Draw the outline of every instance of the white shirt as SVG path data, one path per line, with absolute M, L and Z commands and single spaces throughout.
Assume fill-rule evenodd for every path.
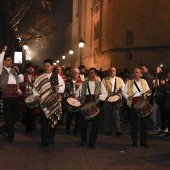
M 108 93 L 105 87 L 104 82 L 104 78 L 101 83 L 101 92 L 102 94 L 100 96 L 100 100 L 104 101 L 104 99 L 105 101 L 108 96 Z M 112 84 L 112 91 L 114 91 L 115 83 L 115 79 L 117 78 L 113 77 L 115 78 L 110 77 L 110 80 Z M 124 89 L 125 85 L 122 79 L 121 78 L 122 92 L 123 90 Z M 115 89 L 115 92 L 117 92 L 117 89 Z
M 134 93 L 133 97 L 137 97 L 141 96 L 141 94 L 145 93 L 149 90 L 151 89 L 149 87 L 146 81 L 146 92 L 142 91 L 141 81 L 136 81 L 135 79 L 135 81 L 141 92 L 140 94 L 136 87 L 134 83 L 133 86 L 133 95 Z M 122 94 L 125 99 L 126 99 L 130 96 L 126 93 L 128 92 L 128 88 L 127 84 L 126 84 Z M 148 97 L 149 96 L 152 95 L 147 93 Z
M 16 84 L 16 77 L 12 74 L 10 72 L 11 68 L 6 68 L 8 67 L 3 66 L 2 62 L 4 58 L 5 52 L 2 52 L 0 55 L 0 75 L 2 73 L 2 69 L 3 67 L 8 71 L 9 75 L 8 84 Z M 24 77 L 21 73 L 20 75 L 17 75 L 17 79 L 19 83 L 20 83 L 24 81 Z

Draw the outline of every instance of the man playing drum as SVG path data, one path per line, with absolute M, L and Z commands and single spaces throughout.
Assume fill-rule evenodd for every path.
M 51 59 L 47 59 L 43 61 L 45 72 L 46 73 L 41 74 L 35 81 L 33 85 L 33 93 L 36 98 L 40 98 L 41 114 L 41 146 L 44 147 L 49 146 L 49 142 L 52 144 L 56 143 L 55 142 L 54 138 L 55 134 L 55 130 L 56 126 L 54 122 L 53 126 L 50 122 L 49 124 L 49 118 L 51 118 L 52 117 L 47 118 L 47 112 L 46 114 L 47 109 L 42 106 L 44 106 L 44 101 L 49 101 L 51 100 L 47 100 L 49 95 L 50 97 L 53 91 L 55 97 L 55 94 L 59 95 L 59 93 L 63 93 L 65 88 L 65 84 L 62 78 L 59 74 L 57 74 L 54 72 L 52 72 L 53 68 L 53 62 Z M 56 101 L 52 101 L 58 104 L 56 105 L 61 107 L 57 107 L 57 111 L 59 115 L 62 113 L 61 106 L 61 101 L 60 100 Z
M 26 129 L 25 133 L 30 134 L 32 135 L 36 133 L 36 115 L 41 113 L 40 112 L 39 107 L 38 107 L 31 109 L 30 108 L 26 106 L 25 99 L 27 97 L 32 93 L 33 84 L 36 78 L 37 78 L 37 74 L 33 71 L 35 71 L 33 64 L 32 66 L 32 63 L 27 63 L 25 67 L 26 71 L 24 75 L 24 82 L 20 83 L 20 88 L 22 92 L 22 96 L 20 96 L 20 106 L 22 114 L 22 119 L 23 125 L 24 125 Z
M 105 131 L 107 135 L 111 135 L 112 132 L 114 128 L 113 129 L 113 124 L 115 127 L 116 135 L 117 137 L 121 135 L 120 122 L 120 108 L 122 104 L 122 94 L 121 94 L 124 87 L 125 86 L 123 81 L 121 78 L 116 76 L 116 68 L 114 67 L 110 67 L 109 72 L 109 76 L 103 78 L 101 85 L 101 89 L 103 96 L 104 94 L 108 97 L 107 98 L 103 103 L 104 111 L 104 123 Z M 114 120 L 114 125 L 113 123 Z
M 142 74 L 141 73 L 141 69 L 136 67 L 136 68 L 133 69 L 133 79 L 127 81 L 127 82 L 123 91 L 123 95 L 126 100 L 127 98 L 127 104 L 130 108 L 131 120 L 131 131 L 132 147 L 137 147 L 137 142 L 138 124 L 138 114 L 137 109 L 134 108 L 135 105 L 139 102 L 144 99 L 147 99 L 147 96 L 150 96 L 152 92 L 149 87 L 146 81 L 147 80 L 141 79 Z M 147 143 L 147 128 L 148 116 L 139 117 L 140 125 L 140 146 L 148 148 L 149 146 Z
M 72 78 L 71 83 L 70 81 L 66 92 L 67 96 L 67 104 L 65 104 L 69 106 L 67 108 L 66 125 L 66 133 L 69 134 L 70 134 L 70 128 L 72 120 L 75 114 L 75 124 L 74 128 L 73 133 L 74 136 L 78 136 L 79 135 L 80 127 L 78 119 L 78 115 L 80 114 L 80 106 L 81 104 L 79 100 L 77 100 L 75 94 L 82 82 L 82 81 L 79 77 L 80 73 L 79 69 L 75 68 L 72 73 Z
M 80 86 L 79 88 L 76 92 L 76 96 L 81 100 L 82 98 L 82 104 L 84 104 L 87 111 L 86 114 L 84 110 L 84 112 L 80 112 L 81 133 L 81 143 L 78 145 L 81 147 L 85 146 L 85 145 L 87 141 L 87 127 L 88 121 L 90 118 L 91 124 L 91 130 L 89 136 L 89 147 L 94 150 L 98 134 L 99 118 L 99 113 L 100 111 L 98 107 L 99 107 L 99 99 L 101 92 L 101 82 L 96 80 L 95 78 L 97 73 L 97 70 L 93 67 L 88 70 L 89 80 L 85 80 Z M 88 116 L 89 113 L 94 113 L 95 115 L 96 116 L 90 115 Z M 97 106 L 97 111 L 96 109 Z M 89 109 L 88 107 L 89 105 Z M 94 107 L 94 111 L 93 109 Z M 90 110 L 91 109 L 93 110 Z

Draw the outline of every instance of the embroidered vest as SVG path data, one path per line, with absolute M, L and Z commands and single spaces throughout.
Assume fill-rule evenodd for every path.
M 6 89 L 7 83 L 8 85 L 9 74 L 7 70 L 3 67 L 2 70 L 2 72 L 0 76 L 0 88 L 4 89 L 2 90 Z
M 132 96 L 134 92 L 133 91 L 134 79 L 130 80 L 128 80 L 127 83 L 127 90 L 128 88 L 127 93 L 129 96 Z M 142 91 L 143 92 L 141 93 L 146 92 L 146 87 L 147 83 L 144 79 L 139 80 L 141 81 Z M 131 100 L 127 100 L 127 104 L 130 108 L 132 104 L 132 101 Z M 144 99 L 147 99 L 147 97 L 146 93 L 144 95 Z
M 112 87 L 113 85 L 112 84 L 109 76 L 105 77 L 103 82 L 105 87 L 108 94 L 112 93 Z M 118 89 L 122 87 L 122 80 L 121 82 L 122 79 L 118 77 L 115 77 L 116 81 L 116 90 L 120 90 Z
M 87 80 L 83 82 L 82 85 L 82 90 L 81 94 L 82 98 L 82 102 L 84 105 L 85 100 L 87 87 L 89 80 Z M 95 83 L 95 93 L 101 94 L 101 82 L 96 80 Z M 99 101 L 99 99 L 97 98 L 95 98 L 95 102 L 98 103 Z

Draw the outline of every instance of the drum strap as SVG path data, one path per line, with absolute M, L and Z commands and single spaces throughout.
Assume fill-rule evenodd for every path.
M 89 85 L 88 83 L 87 87 L 89 94 L 90 95 L 91 95 L 90 88 L 89 89 Z
M 135 81 L 134 82 L 134 83 L 138 91 L 141 95 L 142 96 L 144 95 L 140 93 L 142 92 L 141 91 Z

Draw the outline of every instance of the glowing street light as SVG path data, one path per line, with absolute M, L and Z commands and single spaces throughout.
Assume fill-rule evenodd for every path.
M 62 56 L 63 61 L 66 57 L 64 56 Z
M 24 50 L 28 50 L 28 47 L 29 46 L 25 45 L 23 46 Z
M 82 49 L 84 46 L 84 40 L 81 38 L 79 42 L 80 54 L 80 66 L 82 63 Z
M 57 60 L 56 63 L 59 63 L 59 60 Z

